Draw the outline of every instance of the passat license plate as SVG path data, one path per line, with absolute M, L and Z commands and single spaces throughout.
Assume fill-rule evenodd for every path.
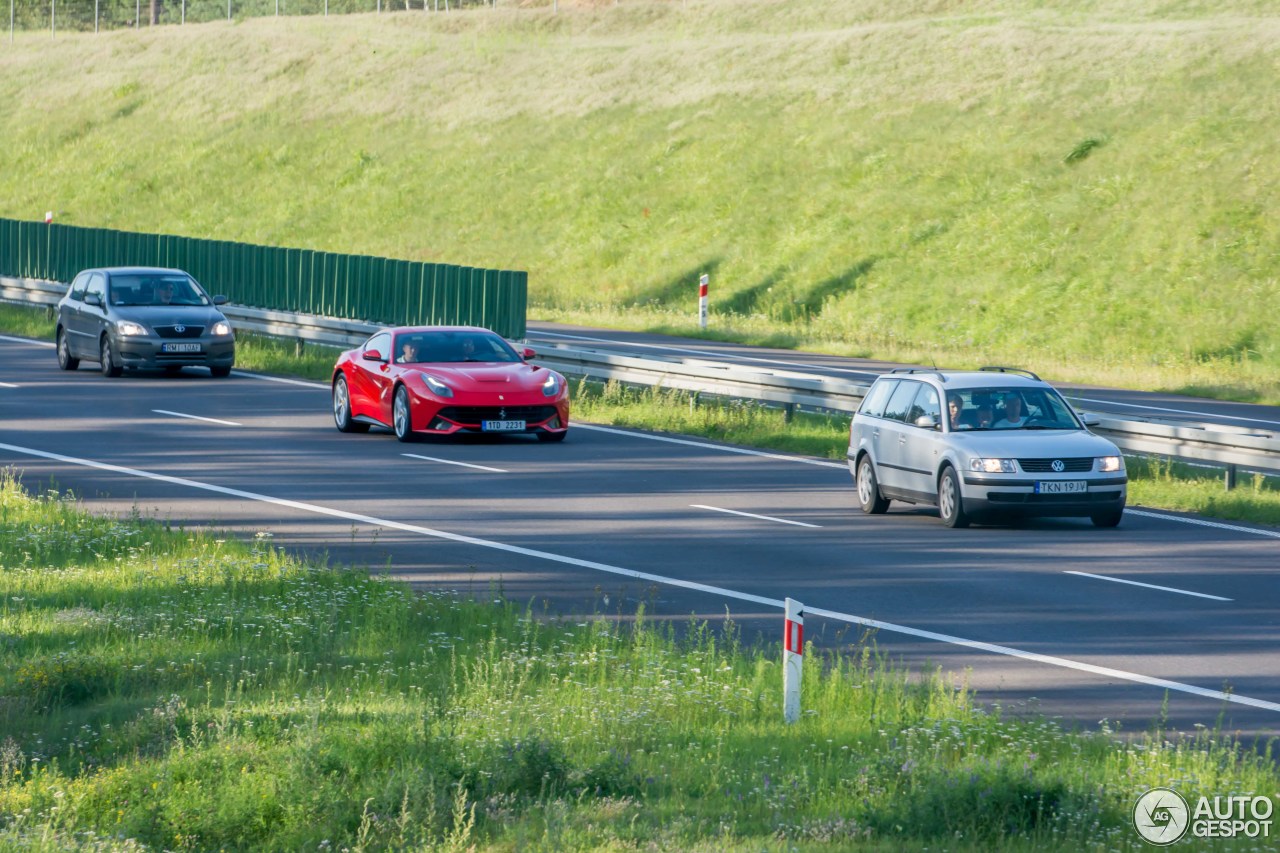
M 161 351 L 165 353 L 197 353 L 201 352 L 201 345 L 197 343 L 166 343 L 161 345 Z
M 1087 481 L 1037 481 L 1035 485 L 1035 492 L 1039 494 L 1062 494 L 1087 493 L 1088 489 Z
M 522 431 L 526 429 L 526 421 L 522 420 L 489 420 L 481 422 L 482 431 Z

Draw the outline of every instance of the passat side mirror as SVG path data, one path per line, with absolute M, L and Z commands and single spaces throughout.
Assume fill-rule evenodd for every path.
M 927 414 L 919 417 L 913 422 L 915 426 L 925 429 L 939 429 L 939 423 L 937 418 L 932 415 Z
M 362 359 L 368 361 L 385 362 L 386 360 L 377 349 L 374 349 L 363 351 Z
M 1087 427 L 1091 427 L 1100 426 L 1101 420 L 1098 415 L 1091 413 L 1085 413 L 1081 416 L 1083 424 Z

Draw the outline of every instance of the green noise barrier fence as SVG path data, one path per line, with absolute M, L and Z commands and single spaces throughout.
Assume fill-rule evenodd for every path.
M 231 302 L 245 306 L 395 325 L 472 325 L 486 327 L 509 339 L 522 339 L 526 333 L 527 272 L 487 269 L 165 235 L 146 234 L 58 224 L 0 219 L 0 275 L 68 282 L 84 268 L 115 266 L 159 266 L 186 270 L 212 294 L 225 294 Z

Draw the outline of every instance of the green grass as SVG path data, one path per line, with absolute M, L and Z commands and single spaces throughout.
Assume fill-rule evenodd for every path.
M 30 496 L 7 471 L 0 484 L 0 851 L 131 850 L 632 850 L 1140 850 L 1142 843 L 1127 821 L 1135 797 L 1149 787 L 1172 784 L 1186 793 L 1275 792 L 1280 778 L 1270 752 L 1208 730 L 1185 736 L 1154 729 L 1128 738 L 1066 732 L 1053 722 L 981 710 L 950 676 L 909 677 L 876 654 L 867 638 L 847 637 L 836 653 L 806 655 L 802 720 L 783 724 L 778 656 L 741 641 L 732 623 L 721 633 L 694 622 L 678 633 L 635 619 L 549 619 L 489 594 L 476 601 L 447 594 L 420 594 L 367 573 L 298 562 L 260 536 L 244 542 L 140 517 L 93 517 L 56 490 Z
M 1058 5 L 1032 0 L 691 0 L 632 0 L 589 8 L 477 8 L 456 12 L 255 19 L 97 34 L 21 32 L 0 53 L 0 215 L 34 219 L 53 207 L 59 222 L 504 268 L 529 269 L 534 316 L 692 332 L 697 275 L 710 274 L 714 334 L 754 341 L 782 337 L 804 347 L 958 365 L 1015 362 L 1057 379 L 1280 400 L 1280 277 L 1280 148 L 1280 90 L 1273 84 L 1280 51 L 1280 17 L 1272 0 L 1099 0 Z

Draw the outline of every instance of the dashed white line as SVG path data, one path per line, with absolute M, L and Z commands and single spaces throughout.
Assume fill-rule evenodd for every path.
M 1091 578 L 1157 590 L 1220 601 L 1233 601 L 1233 599 L 1214 595 L 1206 594 L 1170 587 L 1145 583 L 1124 579 L 1084 572 L 1067 570 L 1063 573 L 1077 576 Z
M 1280 538 L 1280 531 L 1268 530 L 1187 517 L 1130 508 L 1125 508 L 1125 514 L 1177 522 L 1206 527 L 1246 533 L 1273 538 Z
M 812 528 L 820 528 L 820 525 L 773 517 L 706 505 L 690 505 L 691 507 L 751 518 L 791 525 Z
M 439 458 L 409 453 L 403 453 L 402 456 L 417 459 L 470 468 L 486 471 L 501 473 L 509 473 L 505 469 L 501 469 L 485 466 Z
M 15 389 L 20 387 L 19 385 L 10 383 L 0 382 L 0 387 L 11 388 Z
M 160 410 L 152 410 L 154 413 L 176 417 L 229 426 L 242 426 L 242 424 L 235 422 L 193 415 L 165 410 Z
M 1173 413 L 1177 414 L 1192 415 L 1202 419 L 1210 417 L 1231 420 L 1274 425 L 1280 423 L 1273 419 L 1260 419 L 1216 413 L 1210 414 L 1200 411 L 1122 402 L 1114 400 L 1102 400 L 1065 395 L 1069 400 L 1098 404 L 1119 406 L 1130 408 Z
M 644 439 L 722 451 L 724 452 L 761 457 L 806 464 L 848 470 L 848 464 L 789 455 L 772 453 L 749 449 L 708 443 L 595 425 L 574 421 L 572 427 Z
M 734 590 L 605 564 L 345 511 L 101 462 L 0 443 L 0 450 L 152 480 L 352 521 L 395 529 L 430 537 L 668 585 L 783 609 L 784 601 Z M 812 615 L 1021 659 L 1194 695 L 1220 702 L 1226 702 L 1280 712 L 1279 703 L 1028 651 L 895 624 L 825 609 L 806 607 L 806 612 Z

